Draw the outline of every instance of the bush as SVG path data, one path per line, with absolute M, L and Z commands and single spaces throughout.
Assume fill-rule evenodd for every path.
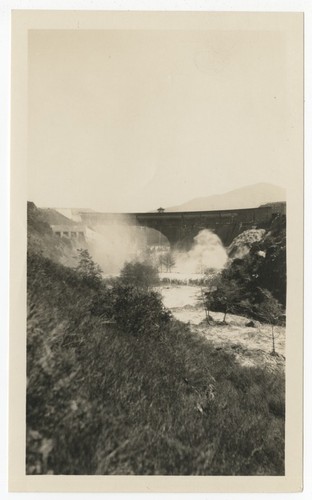
M 159 280 L 157 269 L 151 265 L 147 263 L 135 262 L 131 262 L 125 264 L 120 274 L 120 280 L 122 284 L 127 285 L 131 285 L 137 287 L 144 288 L 148 288 L 157 284 L 158 284 Z
M 133 285 L 118 284 L 113 291 L 114 300 L 113 305 L 114 317 L 118 326 L 123 331 L 134 336 L 149 335 L 158 335 L 166 329 L 171 317 L 171 313 L 167 310 L 163 306 L 160 294 L 154 291 L 148 291 Z

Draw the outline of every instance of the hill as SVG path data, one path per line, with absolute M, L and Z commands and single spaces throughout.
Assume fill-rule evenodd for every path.
M 53 209 L 40 209 L 32 202 L 28 202 L 27 207 L 27 247 L 28 253 L 40 254 L 42 256 L 71 267 L 77 266 L 77 248 L 85 248 L 86 242 L 80 240 L 76 242 L 67 238 L 56 236 L 51 229 L 51 225 L 56 224 L 69 225 L 73 222 Z
M 282 202 L 286 200 L 286 191 L 281 187 L 267 183 L 258 183 L 258 184 L 247 186 L 227 192 L 228 193 L 196 198 L 177 206 L 166 208 L 166 212 L 181 211 L 221 210 L 245 208 L 252 208 L 273 202 Z
M 42 215 L 45 219 L 50 225 L 72 225 L 73 221 L 68 218 L 61 213 L 54 209 L 48 208 L 41 208 L 43 209 L 39 209 Z

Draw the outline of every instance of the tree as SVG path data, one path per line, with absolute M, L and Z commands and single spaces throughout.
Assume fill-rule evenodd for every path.
M 240 285 L 237 281 L 221 276 L 220 280 L 219 280 L 215 291 L 212 292 L 210 296 L 210 307 L 211 307 L 217 310 L 221 310 L 224 314 L 223 321 L 224 324 L 226 321 L 226 317 L 228 313 L 235 313 L 238 302 L 240 297 L 241 291 Z
M 271 325 L 272 350 L 272 355 L 276 355 L 275 346 L 275 340 L 276 338 L 274 330 L 274 326 L 278 324 L 280 320 L 283 315 L 283 310 L 282 306 L 273 296 L 271 292 L 265 289 L 261 289 L 261 291 L 263 298 L 262 302 L 258 306 L 257 314 L 261 320 Z
M 102 281 L 102 271 L 99 265 L 94 262 L 92 258 L 87 249 L 79 249 L 78 252 L 79 256 L 78 264 L 76 269 L 83 279 L 88 283 L 92 285 L 99 285 Z
M 213 304 L 213 299 L 212 292 L 216 291 L 218 286 L 220 283 L 220 275 L 213 269 L 207 269 L 205 272 L 205 283 L 207 287 L 205 291 L 201 288 L 202 299 L 206 316 L 206 320 L 208 325 L 212 319 L 210 315 L 210 311 Z
M 212 303 L 211 292 L 209 291 L 202 292 L 204 291 L 201 289 L 203 303 L 206 317 L 207 324 L 210 325 L 210 319 L 212 319 L 210 315 L 210 311 Z
M 165 209 L 161 207 L 160 206 L 157 210 L 158 213 L 164 213 L 165 211 Z
M 155 267 L 146 262 L 142 263 L 138 262 L 131 262 L 125 264 L 120 274 L 120 280 L 123 284 L 128 285 L 132 285 L 138 288 L 148 288 L 157 284 L 159 280 L 158 273 Z
M 161 255 L 159 261 L 160 261 L 161 269 L 163 264 L 164 265 L 166 269 L 166 272 L 170 272 L 172 267 L 175 265 L 175 261 L 173 256 L 171 252 L 167 252 L 167 253 Z

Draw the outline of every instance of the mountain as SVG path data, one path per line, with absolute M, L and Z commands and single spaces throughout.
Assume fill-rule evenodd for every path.
M 258 183 L 258 184 L 247 186 L 230 191 L 226 193 L 204 197 L 196 198 L 177 206 L 166 208 L 166 212 L 213 210 L 220 210 L 246 208 L 253 208 L 265 204 L 273 202 L 284 202 L 286 199 L 286 190 L 278 186 L 267 183 Z

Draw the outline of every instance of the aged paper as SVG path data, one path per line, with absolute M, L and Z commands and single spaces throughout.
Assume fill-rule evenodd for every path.
M 12 127 L 11 210 L 10 378 L 9 485 L 11 491 L 98 492 L 110 491 L 127 492 L 135 491 L 150 492 L 283 492 L 300 491 L 302 487 L 302 391 L 303 345 L 303 15 L 299 13 L 226 13 L 100 12 L 14 11 L 12 17 Z M 41 81 L 34 83 L 29 80 L 29 60 L 31 43 L 40 53 L 40 36 L 55 36 L 55 43 L 66 43 L 66 35 L 80 31 L 91 40 L 100 32 L 115 32 L 121 39 L 129 32 L 161 33 L 169 40 L 178 38 L 181 44 L 185 33 L 227 32 L 238 41 L 238 50 L 248 43 L 250 32 L 261 38 L 262 33 L 270 33 L 272 46 L 283 55 L 283 71 L 279 76 L 285 85 L 288 107 L 280 112 L 278 127 L 287 119 L 291 124 L 291 130 L 285 131 L 284 142 L 268 145 L 279 150 L 283 160 L 283 147 L 287 150 L 288 160 L 278 166 L 275 180 L 282 178 L 287 194 L 287 315 L 286 338 L 286 425 L 285 476 L 131 476 L 100 475 L 88 476 L 26 475 L 25 466 L 26 429 L 25 424 L 26 390 L 26 292 L 27 202 L 35 185 L 37 190 L 47 191 L 44 182 L 54 182 L 41 175 L 35 178 L 35 170 L 28 159 L 36 157 L 32 149 L 36 139 L 29 127 L 30 105 L 36 107 L 36 93 L 40 91 Z M 72 188 L 65 178 L 72 176 L 75 166 L 71 165 L 64 172 L 64 185 L 58 185 L 59 192 L 55 207 L 64 200 L 63 190 Z M 206 72 L 209 62 L 200 51 L 194 59 L 200 71 Z M 135 174 L 139 177 L 146 173 L 145 182 L 157 175 L 157 165 Z M 72 148 L 77 132 L 74 122 L 65 139 Z M 243 162 L 238 166 L 240 176 L 248 178 L 251 167 Z M 113 195 L 117 198 L 124 198 L 132 185 L 130 179 L 127 185 Z M 265 109 L 258 119 L 270 123 L 271 108 Z M 237 71 L 237 79 L 232 81 L 233 90 L 245 85 Z M 224 164 L 224 177 L 234 177 L 235 173 Z M 85 71 L 83 64 L 80 69 L 82 77 L 91 79 L 91 85 L 97 85 Z M 222 64 L 227 63 L 225 52 L 217 70 L 222 73 Z M 39 205 L 51 206 L 50 200 L 39 199 Z M 164 116 L 160 116 L 153 110 L 159 123 L 159 133 Z M 194 136 L 188 136 L 189 142 L 197 142 L 195 129 Z M 82 100 L 80 113 L 88 115 Z M 44 123 L 44 132 L 49 135 L 49 123 Z M 54 57 L 50 54 L 44 63 L 49 65 Z M 217 109 L 211 120 L 220 119 Z M 193 85 L 185 77 L 182 85 Z M 173 199 L 172 206 L 184 200 Z M 109 211 L 123 211 L 118 206 Z M 55 95 L 64 92 L 56 87 Z M 140 65 L 140 52 L 135 63 Z M 267 159 L 265 153 L 262 160 L 264 166 Z M 157 201 L 151 200 L 151 210 Z M 269 64 L 265 71 L 273 71 Z M 128 119 L 121 114 L 120 121 Z M 72 199 L 71 206 L 79 201 Z M 270 36 L 267 48 L 270 51 Z M 191 92 L 190 98 L 196 99 Z M 54 129 L 51 124 L 51 135 Z

